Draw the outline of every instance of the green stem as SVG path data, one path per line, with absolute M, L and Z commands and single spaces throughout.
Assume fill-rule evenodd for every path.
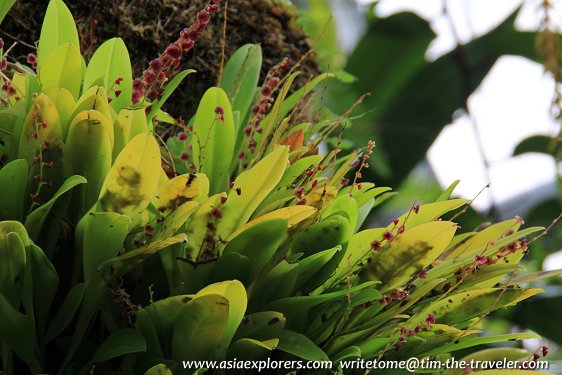
M 14 374 L 13 365 L 13 353 L 5 343 L 2 343 L 2 356 L 3 374 L 6 375 L 12 375 Z

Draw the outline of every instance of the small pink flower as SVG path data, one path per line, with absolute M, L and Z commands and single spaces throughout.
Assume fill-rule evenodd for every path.
M 35 54 L 31 53 L 30 52 L 27 56 L 27 62 L 32 65 L 36 65 L 37 63 L 37 56 Z
M 432 324 L 433 324 L 436 322 L 436 318 L 434 314 L 433 313 L 429 313 L 424 320 L 425 324 L 426 324 L 426 328 L 429 330 Z

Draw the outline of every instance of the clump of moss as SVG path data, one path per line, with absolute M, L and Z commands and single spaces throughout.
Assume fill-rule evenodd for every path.
M 157 56 L 182 29 L 192 23 L 198 10 L 205 4 L 206 0 L 79 0 L 68 3 L 69 7 L 77 22 L 85 55 L 89 57 L 101 42 L 115 36 L 122 37 L 129 49 L 136 77 L 147 67 L 150 60 Z M 267 71 L 286 57 L 298 62 L 311 48 L 311 43 L 296 22 L 297 14 L 294 8 L 278 0 L 228 0 L 227 13 L 227 29 L 225 43 L 225 54 L 227 58 L 240 46 L 247 43 L 261 43 L 264 57 L 262 79 Z M 169 102 L 166 109 L 175 115 L 190 116 L 195 112 L 197 100 L 206 88 L 216 84 L 222 58 L 222 48 L 225 0 L 222 0 L 222 9 L 212 20 L 184 61 L 184 66 L 197 70 L 198 76 L 196 80 L 187 79 L 183 86 Z M 23 62 L 39 35 L 29 30 L 39 30 L 47 5 L 43 0 L 17 1 L 4 23 L 0 32 L 7 39 L 23 41 L 29 45 L 20 44 L 14 51 L 13 56 Z M 304 86 L 311 74 L 319 73 L 312 53 L 303 62 L 301 69 L 302 73 L 294 87 Z

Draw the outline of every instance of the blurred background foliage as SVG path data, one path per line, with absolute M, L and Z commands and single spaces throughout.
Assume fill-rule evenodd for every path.
M 392 186 L 400 193 L 388 201 L 372 221 L 381 223 L 390 221 L 397 213 L 411 206 L 413 202 L 426 202 L 435 199 L 443 190 L 427 160 L 428 150 L 445 126 L 452 123 L 459 114 L 471 116 L 467 100 L 479 87 L 499 58 L 506 55 L 519 56 L 544 65 L 545 73 L 554 79 L 552 118 L 557 127 L 555 134 L 533 136 L 521 142 L 514 151 L 514 156 L 530 152 L 550 154 L 558 164 L 561 153 L 559 132 L 560 118 L 560 63 L 561 59 L 559 30 L 550 23 L 555 3 L 548 1 L 535 1 L 534 6 L 544 11 L 538 15 L 540 25 L 536 31 L 520 31 L 515 26 L 515 20 L 521 10 L 520 6 L 490 31 L 465 42 L 455 35 L 456 47 L 432 60 L 427 57 L 427 50 L 437 36 L 429 21 L 412 12 L 399 12 L 384 18 L 378 16 L 376 10 L 378 3 L 358 5 L 355 1 L 296 1 L 304 13 L 301 19 L 303 27 L 315 41 L 319 63 L 323 70 L 334 72 L 339 79 L 328 84 L 325 99 L 331 109 L 340 114 L 353 105 L 356 98 L 366 93 L 371 93 L 356 109 L 353 124 L 345 133 L 350 148 L 372 138 L 378 145 L 366 178 L 382 186 Z M 562 312 L 562 283 L 560 278 L 553 278 L 544 285 L 546 293 L 490 320 L 488 324 L 491 331 L 521 327 L 534 330 L 555 344 L 562 345 L 562 325 L 558 322 Z M 538 204 L 522 213 L 527 224 L 549 226 L 562 210 L 562 187 L 560 176 L 556 176 L 559 192 L 555 197 L 546 197 Z M 562 249 L 562 228 L 559 224 L 533 244 L 525 264 L 528 269 L 540 271 L 546 256 Z M 470 210 L 457 219 L 464 228 L 473 230 L 483 222 L 503 219 L 502 214 L 493 205 L 486 211 Z M 354 47 L 344 53 L 337 32 L 339 27 L 344 35 L 350 28 L 362 33 Z M 341 22 L 344 17 L 336 12 L 361 14 L 365 21 L 363 28 Z M 464 158 L 460 155 L 440 155 L 444 158 Z M 447 1 L 443 1 L 443 14 L 447 13 Z M 534 191 L 530 194 L 543 196 L 542 191 Z M 522 204 L 529 196 L 519 196 Z M 554 355 L 562 359 L 561 350 Z

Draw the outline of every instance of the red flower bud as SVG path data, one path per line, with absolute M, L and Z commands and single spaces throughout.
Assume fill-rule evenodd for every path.
M 144 86 L 141 80 L 137 79 L 136 78 L 133 82 L 133 90 L 138 91 L 140 91 L 144 89 Z
M 197 19 L 199 23 L 204 24 L 206 25 L 209 21 L 210 19 L 210 15 L 206 10 L 202 10 L 197 13 Z
M 433 313 L 429 313 L 426 317 L 424 321 L 428 330 L 430 329 L 431 324 L 433 324 L 436 322 L 436 318 L 434 314 Z
M 266 97 L 269 97 L 272 93 L 272 89 L 268 86 L 264 86 L 261 91 L 261 94 Z
M 31 53 L 30 52 L 27 56 L 27 61 L 29 64 L 36 65 L 37 63 L 37 56 L 35 54 Z
M 159 72 L 163 67 L 163 63 L 161 59 L 157 58 L 155 59 L 153 59 L 149 64 L 150 69 L 151 69 L 155 72 Z
M 394 235 L 389 231 L 388 230 L 383 233 L 383 239 L 387 240 L 388 241 L 392 241 L 394 239 Z
M 199 33 L 196 29 L 192 28 L 189 28 L 186 34 L 188 38 L 194 41 L 198 39 L 199 35 Z
M 186 52 L 189 51 L 194 45 L 194 41 L 190 39 L 182 39 L 180 43 L 181 47 L 185 53 Z
M 182 50 L 175 44 L 170 44 L 165 51 L 166 56 L 167 55 L 172 59 L 176 60 L 181 58 L 182 54 Z

